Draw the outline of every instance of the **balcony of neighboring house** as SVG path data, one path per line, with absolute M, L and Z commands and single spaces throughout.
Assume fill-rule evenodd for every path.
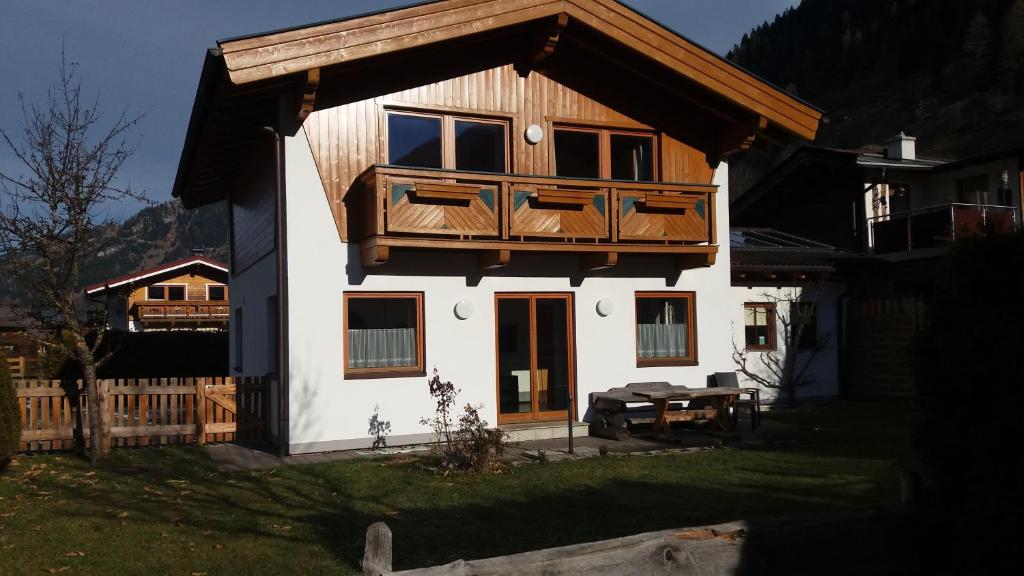
M 1013 206 L 963 203 L 950 203 L 888 214 L 868 219 L 868 240 L 870 250 L 875 254 L 923 253 L 930 254 L 940 251 L 959 239 L 980 235 L 988 231 L 1007 232 L 1015 230 L 1019 225 L 1019 209 Z
M 514 174 L 374 165 L 359 176 L 345 197 L 352 239 L 360 242 L 363 266 L 384 265 L 393 249 L 437 249 L 477 251 L 482 269 L 505 266 L 514 253 L 578 253 L 584 270 L 595 270 L 615 266 L 620 254 L 661 254 L 676 257 L 680 269 L 713 265 L 718 248 L 715 229 L 716 185 L 667 183 L 645 181 Z
M 141 324 L 144 329 L 198 329 L 202 328 L 217 329 L 227 328 L 229 320 L 229 306 L 227 301 L 221 300 L 181 300 L 179 301 L 142 301 L 134 303 L 130 310 L 131 318 Z

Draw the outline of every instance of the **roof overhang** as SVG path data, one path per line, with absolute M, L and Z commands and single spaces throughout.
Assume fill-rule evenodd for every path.
M 157 276 L 191 267 L 201 267 L 227 274 L 230 270 L 225 264 L 209 259 L 201 257 L 193 257 L 172 262 L 135 273 L 120 276 L 87 286 L 83 289 L 87 295 L 92 295 L 123 286 L 133 284 Z
M 189 207 L 224 198 L 232 178 L 244 169 L 244 145 L 265 137 L 258 128 L 279 122 L 282 95 L 294 102 L 300 123 L 313 107 L 330 106 L 330 99 L 318 100 L 317 86 L 328 92 L 331 82 L 349 92 L 367 89 L 346 76 L 366 78 L 367 72 L 396 58 L 441 50 L 454 44 L 485 46 L 485 50 L 462 50 L 460 58 L 443 60 L 453 68 L 473 54 L 500 46 L 517 53 L 535 50 L 530 60 L 542 58 L 554 49 L 551 40 L 559 37 L 581 50 L 593 50 L 631 72 L 642 68 L 646 77 L 676 99 L 678 107 L 695 104 L 719 115 L 715 129 L 724 138 L 715 158 L 748 148 L 756 135 L 771 140 L 815 137 L 822 112 L 615 0 L 444 0 L 351 18 L 223 41 L 207 55 L 173 192 Z

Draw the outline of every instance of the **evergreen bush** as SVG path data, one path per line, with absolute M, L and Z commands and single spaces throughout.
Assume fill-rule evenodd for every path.
M 18 403 L 9 370 L 6 361 L 0 361 L 0 472 L 4 469 L 13 457 L 17 450 L 20 438 L 20 421 L 18 413 Z

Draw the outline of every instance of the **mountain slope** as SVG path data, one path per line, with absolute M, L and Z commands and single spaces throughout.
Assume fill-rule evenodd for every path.
M 917 137 L 920 154 L 943 158 L 964 157 L 1024 144 L 1024 0 L 803 0 L 801 4 L 750 32 L 727 54 L 729 59 L 825 109 L 816 144 L 858 149 L 880 144 L 901 131 Z M 742 162 L 748 171 L 752 165 L 770 164 L 785 154 L 767 152 L 756 154 Z

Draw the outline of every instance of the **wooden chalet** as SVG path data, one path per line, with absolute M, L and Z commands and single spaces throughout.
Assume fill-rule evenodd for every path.
M 204 257 L 196 256 L 171 262 L 134 273 L 126 274 L 87 286 L 84 290 L 88 299 L 105 303 L 108 310 L 108 327 L 113 330 L 137 332 L 159 330 L 226 330 L 229 321 L 228 306 L 228 269 L 226 265 Z
M 285 451 L 300 452 L 368 446 L 366 421 L 373 414 L 392 423 L 392 443 L 426 440 L 419 418 L 433 411 L 423 378 L 435 367 L 464 390 L 461 400 L 481 404 L 487 421 L 510 426 L 544 426 L 586 416 L 586 394 L 641 379 L 703 384 L 705 373 L 729 369 L 729 326 L 716 326 L 715 313 L 729 302 L 727 181 L 726 160 L 760 142 L 813 138 L 821 113 L 815 109 L 619 2 L 611 0 L 447 0 L 221 41 L 207 53 L 173 192 L 189 208 L 224 199 L 230 203 L 232 363 L 238 375 L 276 375 L 273 410 L 279 417 L 275 436 Z

